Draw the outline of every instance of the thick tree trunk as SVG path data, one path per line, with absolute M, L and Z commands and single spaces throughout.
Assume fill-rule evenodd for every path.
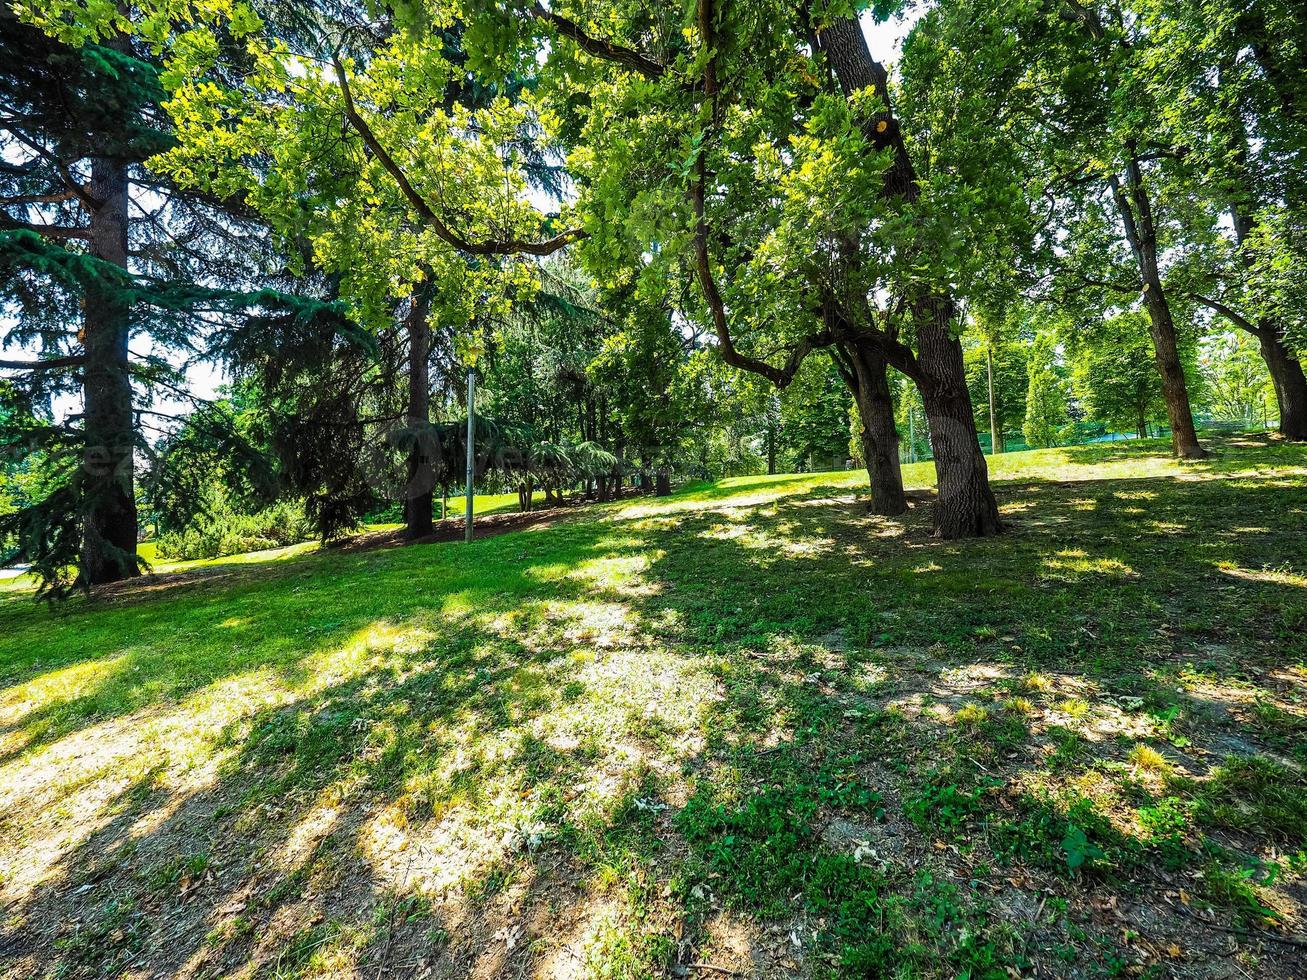
M 953 309 L 934 300 L 918 305 L 918 331 L 922 377 L 919 385 L 929 426 L 937 476 L 938 496 L 935 506 L 934 533 L 942 538 L 957 538 L 995 535 L 1002 529 L 996 500 L 989 485 L 987 466 L 978 438 L 973 409 L 966 380 L 961 343 L 948 331 Z
M 667 496 L 671 494 L 670 480 L 670 476 L 668 472 L 665 468 L 660 468 L 656 471 L 655 478 L 655 495 L 661 497 Z
M 116 284 L 91 285 L 86 288 L 84 314 L 84 465 L 86 501 L 82 575 L 87 585 L 99 585 L 138 575 L 136 556 L 138 517 L 134 494 L 134 426 L 129 364 L 130 304 Z M 90 193 L 97 202 L 90 219 L 90 247 L 92 255 L 126 270 L 128 266 L 128 177 L 126 163 L 98 158 L 92 162 Z
M 1280 415 L 1279 431 L 1285 439 L 1295 441 L 1307 441 L 1307 379 L 1301 362 L 1293 356 L 1281 340 L 1278 332 L 1273 326 L 1264 324 L 1257 330 L 1257 336 L 1272 379 Z
M 846 346 L 843 353 L 851 370 L 852 390 L 862 426 L 862 445 L 871 493 L 868 512 L 888 516 L 900 515 L 907 510 L 899 457 L 899 444 L 885 358 L 873 345 Z
M 430 333 L 426 298 L 415 294 L 406 321 L 409 346 L 408 400 L 406 419 L 408 426 L 417 433 L 408 457 L 406 490 L 404 506 L 407 539 L 414 540 L 431 534 L 433 527 L 433 505 L 434 475 L 432 461 L 433 448 L 427 428 L 430 422 L 430 396 L 429 373 Z
M 911 305 L 918 330 L 918 382 L 931 426 L 939 488 L 935 514 L 935 533 L 944 537 L 983 536 L 1000 531 L 996 501 L 988 485 L 987 469 L 979 442 L 959 343 L 948 331 L 955 306 L 947 295 L 936 293 L 917 297 Z M 837 18 L 819 32 L 818 40 L 846 97 L 871 88 L 884 110 L 862 120 L 862 134 L 876 150 L 892 149 L 894 158 L 883 176 L 882 195 L 888 200 L 916 201 L 920 194 L 915 171 L 889 100 L 887 71 L 871 55 L 857 18 Z

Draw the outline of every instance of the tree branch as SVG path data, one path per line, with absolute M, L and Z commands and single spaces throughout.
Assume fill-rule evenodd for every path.
M 88 188 L 73 177 L 66 163 L 61 160 L 40 144 L 32 141 L 16 130 L 10 129 L 10 135 L 54 166 L 67 189 L 90 211 L 96 211 L 102 203 L 91 195 Z
M 782 389 L 788 386 L 804 360 L 811 351 L 829 345 L 834 339 L 826 329 L 802 338 L 791 350 L 784 365 L 779 368 L 767 362 L 741 353 L 734 345 L 722 296 L 714 278 L 709 253 L 705 200 L 707 175 L 706 150 L 710 135 L 707 131 L 699 147 L 694 166 L 694 174 L 689 191 L 695 217 L 694 248 L 696 274 L 709 309 L 722 360 L 731 366 L 758 374 Z M 697 0 L 697 10 L 701 41 L 709 49 L 713 49 L 713 37 L 711 0 Z M 704 92 L 712 104 L 712 126 L 716 125 L 718 88 L 714 57 L 709 58 L 704 75 Z
M 62 369 L 70 367 L 81 366 L 85 360 L 83 356 L 68 356 L 64 357 L 51 358 L 28 361 L 8 360 L 0 360 L 0 369 L 33 371 Z
M 68 201 L 77 195 L 71 190 L 38 195 L 23 195 L 0 198 L 0 206 L 21 206 L 58 203 Z
M 1133 296 L 1139 292 L 1138 287 L 1122 285 L 1111 281 L 1093 278 L 1082 275 L 1077 276 L 1083 285 L 1088 286 L 1112 289 L 1112 290 Z
M 1190 298 L 1223 316 L 1236 326 L 1254 334 L 1258 334 L 1259 330 L 1252 322 L 1229 306 L 1220 301 L 1206 297 L 1200 294 L 1191 292 L 1189 294 Z
M 49 239 L 60 240 L 90 240 L 90 229 L 56 225 L 46 225 L 21 221 L 4 216 L 0 216 L 0 231 L 11 230 L 26 230 L 34 232 Z
M 333 53 L 332 59 L 344 103 L 345 116 L 369 148 L 395 180 L 404 196 L 426 224 L 432 228 L 440 239 L 456 249 L 472 255 L 500 255 L 527 254 L 541 256 L 552 254 L 574 241 L 589 236 L 582 228 L 570 229 L 544 241 L 529 241 L 518 239 L 509 239 L 472 242 L 450 229 L 407 178 L 402 169 L 380 142 L 371 128 L 355 107 L 344 68 L 337 54 Z
M 644 53 L 591 35 L 576 22 L 551 11 L 537 0 L 526 12 L 534 19 L 551 25 L 560 36 L 566 37 L 588 54 L 633 70 L 651 79 L 660 79 L 668 73 L 667 67 Z

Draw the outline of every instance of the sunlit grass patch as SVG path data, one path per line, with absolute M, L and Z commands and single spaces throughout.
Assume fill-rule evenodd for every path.
M 997 489 L 1014 531 L 990 542 L 932 540 L 925 506 L 899 519 L 868 518 L 855 500 L 859 472 L 748 478 L 573 512 L 549 527 L 477 541 L 361 552 L 305 551 L 167 590 L 47 611 L 0 597 L 0 902 L 12 902 L 0 941 L 75 978 L 142 964 L 157 975 L 388 975 L 429 968 L 437 975 L 661 975 L 696 961 L 732 969 L 858 976 L 895 969 L 927 976 L 1014 970 L 1062 975 L 1070 962 L 1102 974 L 1141 946 L 1099 926 L 1085 896 L 1140 905 L 1141 936 L 1161 950 L 1178 940 L 1150 882 L 1173 873 L 1214 922 L 1264 928 L 1250 900 L 1294 916 L 1303 820 L 1300 638 L 1307 592 L 1285 579 L 1229 577 L 1215 568 L 1289 570 L 1307 454 L 1293 447 L 1234 449 L 1208 464 L 1175 463 L 1162 444 L 1013 454 L 993 460 Z M 927 485 L 932 468 L 909 467 L 909 485 Z M 1155 518 L 1184 529 L 1161 535 Z

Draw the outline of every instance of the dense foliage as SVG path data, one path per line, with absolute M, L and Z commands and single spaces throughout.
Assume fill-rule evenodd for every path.
M 465 474 L 468 379 L 478 387 L 476 481 L 556 503 L 566 489 L 604 499 L 631 485 L 660 491 L 676 477 L 864 465 L 877 513 L 905 510 L 900 460 L 932 457 L 938 478 L 934 531 L 952 538 L 1000 530 L 983 451 L 1168 431 L 1179 456 L 1201 456 L 1196 423 L 1277 424 L 1287 438 L 1307 438 L 1307 380 L 1302 373 L 1303 154 L 1307 130 L 1297 66 L 1303 43 L 1290 8 L 1277 2 L 1109 2 L 741 4 L 712 0 L 658 12 L 618 2 L 305 4 L 146 0 L 131 7 L 59 0 L 5 8 L 0 96 L 7 107 L 0 249 L 9 347 L 29 350 L 6 391 L 3 542 L 60 590 L 135 573 L 139 495 L 149 530 L 203 536 L 238 518 L 293 513 L 326 540 L 385 514 L 403 519 L 410 538 L 431 533 L 435 500 L 458 489 Z M 864 39 L 906 10 L 917 15 L 891 69 L 874 58 Z M 205 359 L 227 384 L 218 401 L 195 398 L 192 365 Z

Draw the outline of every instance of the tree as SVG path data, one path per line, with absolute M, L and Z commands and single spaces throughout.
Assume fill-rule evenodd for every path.
M 1141 438 L 1147 437 L 1149 424 L 1159 424 L 1167 418 L 1159 377 L 1149 361 L 1150 345 L 1146 316 L 1141 311 L 1117 314 L 1065 330 L 1072 368 L 1072 389 L 1091 420 L 1101 423 L 1113 431 L 1133 431 Z
M 1137 300 L 1148 315 L 1154 360 L 1166 402 L 1175 455 L 1196 459 L 1206 455 L 1197 439 L 1183 365 L 1172 292 L 1166 281 L 1168 252 L 1177 233 L 1177 223 L 1164 207 L 1170 171 L 1181 165 L 1178 150 L 1153 98 L 1148 55 L 1152 39 L 1137 17 L 1120 16 L 1116 5 L 1063 0 L 1046 6 L 1015 4 L 996 9 L 1032 56 L 1028 61 L 1028 92 L 1037 111 L 1038 139 L 1032 142 L 1032 156 L 1043 170 L 1042 185 L 1061 224 L 1053 224 L 1047 254 L 1064 276 L 1062 296 L 1090 289 L 1101 310 L 1113 294 L 1118 304 Z
M 812 350 L 835 347 L 854 398 L 880 421 L 866 427 L 871 438 L 893 440 L 883 369 L 892 364 L 922 387 L 935 436 L 940 486 L 935 529 L 946 536 L 992 533 L 999 526 L 963 378 L 960 348 L 951 331 L 957 302 L 940 287 L 951 271 L 938 249 L 946 241 L 930 184 L 915 172 L 901 125 L 893 113 L 885 69 L 871 58 L 852 9 L 833 9 L 820 17 L 805 9 L 757 10 L 702 1 L 684 23 L 650 22 L 614 6 L 603 37 L 590 34 L 566 7 L 537 8 L 514 27 L 551 40 L 541 71 L 561 97 L 556 106 L 567 131 L 587 134 L 588 144 L 568 161 L 582 192 L 579 209 L 595 214 L 583 252 L 610 274 L 667 278 L 692 270 L 703 305 L 691 314 L 711 328 L 724 361 L 785 387 Z M 881 450 L 869 459 L 886 461 L 883 471 L 872 471 L 873 509 L 894 513 L 904 509 L 896 452 Z M 878 311 L 866 302 L 883 282 L 895 301 Z M 596 81 L 592 58 L 618 69 Z M 606 219 L 622 213 L 633 216 L 626 224 Z M 684 45 L 688 38 L 698 47 L 697 58 Z
M 1049 330 L 1037 333 L 1028 358 L 1028 387 L 1026 399 L 1026 412 L 1023 431 L 1027 444 L 1033 448 L 1042 448 L 1056 445 L 1063 429 L 1069 421 L 1067 408 L 1068 390 L 1062 365 L 1058 363 L 1057 337 Z
M 1172 0 L 1139 0 L 1141 19 L 1151 41 L 1149 82 L 1175 131 L 1189 179 L 1183 193 L 1201 204 L 1190 209 L 1196 248 L 1190 264 L 1189 296 L 1255 339 L 1274 385 L 1282 435 L 1289 439 L 1307 440 L 1307 376 L 1289 335 L 1302 320 L 1301 307 L 1286 306 L 1275 299 L 1294 268 L 1307 259 L 1300 233 L 1306 214 L 1301 189 L 1307 170 L 1307 119 L 1302 111 L 1301 84 L 1287 67 L 1300 57 L 1305 42 L 1289 5 L 1266 0 L 1251 3 L 1211 0 L 1201 3 L 1177 3 Z
M 69 45 L 20 22 L 7 6 L 0 13 L 0 308 L 14 320 L 5 345 L 35 350 L 35 356 L 1 361 L 33 409 L 34 424 L 19 434 L 30 450 L 40 450 L 49 476 L 44 497 L 29 499 L 4 522 L 52 595 L 63 595 L 73 583 L 89 587 L 138 574 L 135 458 L 147 431 L 168 420 L 148 405 L 160 390 L 184 399 L 183 377 L 167 357 L 203 358 L 216 327 L 253 310 L 277 308 L 283 299 L 271 288 L 267 244 L 248 215 L 221 198 L 183 193 L 145 168 L 145 162 L 174 144 L 163 110 L 159 61 L 115 23 L 94 39 L 71 31 Z M 80 406 L 68 419 L 53 418 L 51 397 L 70 394 Z
M 1270 413 L 1269 407 L 1276 404 L 1275 392 L 1263 358 L 1249 335 L 1244 332 L 1233 332 L 1206 338 L 1199 359 L 1199 368 L 1205 380 L 1209 410 L 1215 419 L 1260 428 Z

